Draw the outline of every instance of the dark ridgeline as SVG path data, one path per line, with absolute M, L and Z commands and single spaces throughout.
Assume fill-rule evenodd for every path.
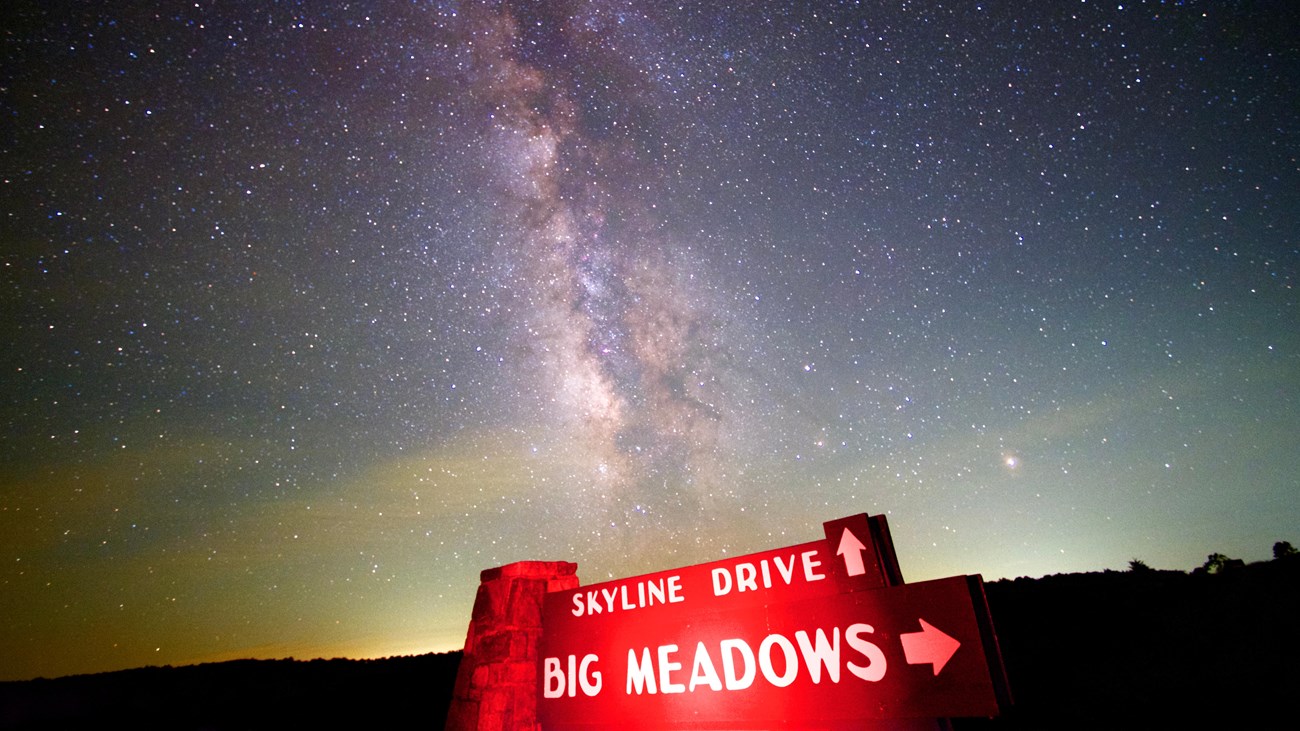
M 960 720 L 957 729 L 1130 728 L 1156 729 L 1182 727 L 1261 728 L 1300 728 L 1300 559 L 1292 556 L 1248 565 L 1229 560 L 1211 573 L 1202 568 L 1190 573 L 1151 570 L 1139 561 L 1129 571 L 1055 575 L 1037 579 L 998 580 L 986 587 L 1015 703 L 1014 709 L 998 721 Z
M 0 683 L 0 729 L 128 728 L 171 729 L 407 728 L 440 729 L 447 710 L 460 657 L 459 652 L 369 660 L 242 660 L 183 667 L 156 667 L 46 680 Z
M 955 729 L 1168 728 L 1221 721 L 1235 728 L 1295 728 L 1300 707 L 1300 559 L 1290 555 L 1270 562 L 1224 566 L 1215 573 L 1155 571 L 1137 562 L 1132 570 L 996 581 L 986 587 L 1016 703 L 1006 716 L 996 720 L 958 719 Z M 380 660 L 240 661 L 180 668 L 151 668 L 50 680 L 0 684 L 0 728 L 53 729 L 113 726 L 186 729 L 315 728 L 442 728 L 460 656 L 459 652 Z

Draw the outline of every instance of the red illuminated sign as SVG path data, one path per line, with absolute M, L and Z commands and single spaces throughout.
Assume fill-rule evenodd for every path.
M 979 577 L 958 577 L 891 587 L 892 546 L 873 541 L 865 516 L 827 523 L 827 540 L 549 594 L 544 599 L 538 716 L 544 728 L 719 728 L 788 727 L 887 718 L 997 715 L 1004 681 Z

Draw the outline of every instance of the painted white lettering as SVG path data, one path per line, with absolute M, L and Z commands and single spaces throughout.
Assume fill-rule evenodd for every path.
M 544 697 L 549 699 L 562 697 L 564 689 L 564 675 L 562 671 L 559 659 L 554 657 L 549 657 L 544 659 Z
M 805 579 L 809 582 L 824 579 L 825 575 L 814 571 L 815 567 L 820 566 L 821 562 L 813 559 L 819 553 L 815 550 L 803 552 L 802 556 Z
M 685 600 L 680 575 L 667 577 L 598 585 L 573 593 L 570 613 L 576 617 L 590 616 L 606 613 L 612 614 L 618 611 L 629 611 L 661 604 L 679 603 Z M 731 590 L 729 585 L 724 592 Z
M 721 596 L 731 592 L 731 575 L 727 568 L 722 567 L 712 569 L 713 592 L 715 596 Z
M 848 670 L 856 676 L 864 680 L 872 682 L 880 681 L 886 673 L 886 660 L 882 651 L 875 644 L 861 638 L 861 634 L 874 632 L 873 626 L 863 623 L 857 623 L 848 627 L 845 632 L 845 639 L 848 644 L 864 656 L 869 661 L 866 666 L 857 665 L 852 662 L 846 662 Z
M 743 592 L 747 590 L 756 591 L 758 587 L 755 581 L 756 570 L 753 564 L 747 563 L 741 563 L 736 565 L 737 592 Z
M 586 654 L 579 667 L 579 683 L 584 694 L 590 697 L 598 694 L 602 688 L 603 682 L 602 673 L 599 671 L 591 671 L 590 666 L 599 660 L 595 654 Z
M 766 588 L 772 588 L 772 583 L 769 562 L 765 559 L 760 562 L 760 566 L 763 579 L 763 586 Z
M 795 555 L 789 556 L 789 562 L 788 566 L 782 563 L 781 557 L 777 556 L 774 560 L 776 564 L 778 572 L 781 576 L 787 585 L 791 584 L 793 579 L 794 571 L 797 561 Z
M 738 639 L 722 640 L 720 644 L 722 656 L 726 690 L 742 690 L 751 686 L 756 676 L 755 660 L 752 650 L 744 640 Z M 736 675 L 736 665 L 733 651 L 737 651 L 741 654 L 744 669 L 741 675 Z
M 884 653 L 870 638 L 875 629 L 869 624 L 855 623 L 842 630 L 838 627 L 794 631 L 793 639 L 779 632 L 765 636 L 756 649 L 743 638 L 723 639 L 716 645 L 696 642 L 688 680 L 681 675 L 685 664 L 679 660 L 679 645 L 673 644 L 641 648 L 628 650 L 626 691 L 628 695 L 693 693 L 702 686 L 714 691 L 734 691 L 749 689 L 760 675 L 770 685 L 777 688 L 789 687 L 799 679 L 801 663 L 814 685 L 841 682 L 841 662 L 853 676 L 868 682 L 880 682 L 886 675 L 887 663 Z M 544 658 L 543 694 L 545 698 L 574 697 L 578 689 L 586 696 L 595 696 L 602 689 L 602 673 L 592 669 L 598 661 L 596 654 L 588 654 L 575 666 L 576 656 L 569 656 L 567 674 L 558 658 Z M 861 657 L 841 653 L 841 633 L 845 643 Z M 709 648 L 718 650 L 722 660 L 721 675 Z
M 665 589 L 661 579 L 659 583 L 651 582 L 648 583 L 648 596 L 649 600 L 647 606 L 653 606 L 657 597 L 660 604 L 665 603 Z
M 671 603 L 679 603 L 685 600 L 681 593 L 680 576 L 675 575 L 668 578 L 667 582 L 668 586 L 668 601 Z
M 689 686 L 689 691 L 694 692 L 697 686 L 704 684 L 714 691 L 722 691 L 722 683 L 703 642 L 699 642 L 696 649 Z
M 838 683 L 840 675 L 840 632 L 838 627 L 832 629 L 832 638 L 828 643 L 825 631 L 819 627 L 816 631 L 816 644 L 812 643 L 807 632 L 802 630 L 796 632 L 796 639 L 813 683 L 818 685 L 821 681 L 821 673 L 823 665 L 831 682 Z
M 637 695 L 647 692 L 654 695 L 656 691 L 654 669 L 649 648 L 643 648 L 641 661 L 639 663 L 634 649 L 628 649 L 628 663 L 626 695 L 632 695 L 634 687 Z
M 798 671 L 798 659 L 795 648 L 787 638 L 780 634 L 771 634 L 763 640 L 759 647 L 758 661 L 764 676 L 771 684 L 777 687 L 787 687 L 796 679 Z M 784 672 L 780 675 L 776 674 L 772 661 L 772 647 L 779 645 L 784 655 Z
M 679 648 L 673 644 L 658 647 L 659 675 L 659 689 L 661 693 L 668 694 L 683 693 L 686 689 L 685 685 L 671 682 L 670 673 L 682 669 L 681 663 L 670 661 L 669 655 L 677 652 Z
M 543 668 L 544 681 L 543 688 L 545 698 L 576 697 L 579 685 L 584 695 L 593 696 L 600 692 L 602 685 L 602 676 L 600 672 L 591 670 L 591 665 L 598 661 L 596 654 L 586 654 L 579 665 L 575 655 L 567 655 L 567 672 L 563 669 L 559 658 L 549 657 L 544 659 Z

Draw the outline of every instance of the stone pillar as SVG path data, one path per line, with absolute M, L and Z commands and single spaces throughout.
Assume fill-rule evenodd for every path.
M 576 588 L 579 584 L 575 563 L 525 561 L 483 571 L 473 610 L 445 731 L 532 731 L 537 729 L 536 706 L 538 687 L 539 645 L 542 629 L 542 599 L 547 592 Z

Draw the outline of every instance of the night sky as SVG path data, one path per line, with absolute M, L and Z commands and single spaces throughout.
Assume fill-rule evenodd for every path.
M 0 680 L 245 657 L 369 657 L 460 648 L 480 570 L 523 559 L 572 560 L 587 583 L 813 540 L 826 520 L 862 512 L 887 514 L 907 580 L 980 572 L 986 579 L 1124 567 L 1137 557 L 1158 568 L 1193 569 L 1211 552 L 1261 561 L 1275 540 L 1300 540 L 1300 42 L 1300 4 L 1273 2 L 843 2 L 655 3 L 626 1 L 255 3 L 199 2 L 8 2 L 0 13 L 0 414 Z

